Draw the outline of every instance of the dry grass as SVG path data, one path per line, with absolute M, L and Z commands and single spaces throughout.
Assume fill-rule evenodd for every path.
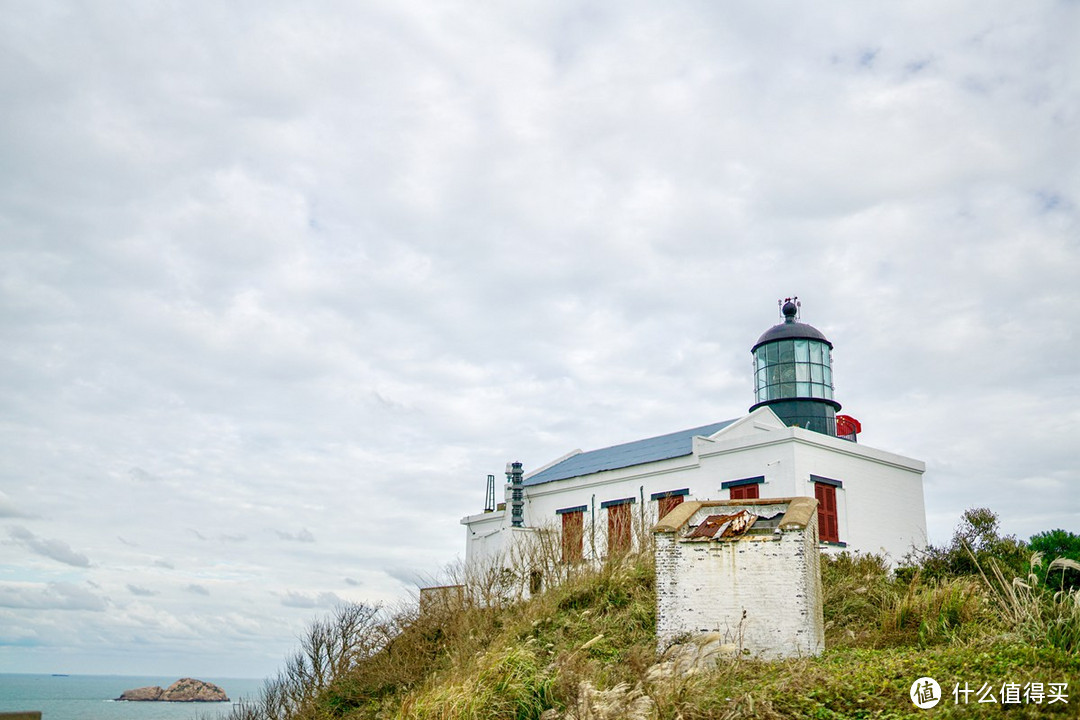
M 532 550 L 515 558 L 521 571 L 504 572 L 498 564 L 453 570 L 439 584 L 461 584 L 464 588 L 420 613 L 417 602 L 361 615 L 363 623 L 330 621 L 316 627 L 281 676 L 270 684 L 262 706 L 238 710 L 231 720 L 414 718 L 538 719 L 548 710 L 565 714 L 563 720 L 612 717 L 632 712 L 661 719 L 919 717 L 906 698 L 911 681 L 925 673 L 945 680 L 1075 682 L 1080 678 L 1080 592 L 1051 591 L 1032 577 L 1008 581 L 995 565 L 981 576 L 925 579 L 918 572 L 898 580 L 881 558 L 856 554 L 822 560 L 828 649 L 821 657 L 772 663 L 732 659 L 709 672 L 650 683 L 645 673 L 655 661 L 655 581 L 651 552 L 632 554 L 606 563 L 559 564 L 549 538 L 539 537 Z M 546 591 L 531 596 L 528 589 L 538 569 L 544 573 Z M 939 709 L 938 715 L 965 717 L 963 709 Z
M 835 557 L 823 558 L 822 569 L 827 647 L 860 647 L 877 648 L 901 645 L 928 645 L 944 642 L 959 642 L 979 628 L 980 623 L 992 623 L 983 589 L 977 578 L 924 579 L 918 572 L 907 579 L 895 578 L 884 558 L 874 555 L 843 553 Z
M 999 565 L 989 560 L 990 575 L 979 564 L 979 569 L 993 602 L 1011 628 L 1026 639 L 1033 642 L 1046 642 L 1053 646 L 1069 652 L 1080 652 L 1080 589 L 1054 591 L 1040 582 L 1043 559 L 1040 553 L 1035 553 L 1030 560 L 1031 570 L 1026 579 L 1016 578 L 1007 580 Z M 1067 569 L 1080 570 L 1080 564 L 1070 559 L 1058 558 L 1050 563 L 1048 569 Z

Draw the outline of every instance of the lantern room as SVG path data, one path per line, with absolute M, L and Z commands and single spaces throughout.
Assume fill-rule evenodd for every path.
M 796 298 L 787 298 L 781 306 L 784 321 L 765 332 L 751 350 L 754 358 L 755 382 L 755 402 L 750 411 L 767 404 L 786 425 L 800 427 L 836 437 L 836 412 L 842 408 L 833 398 L 833 386 L 831 360 L 832 344 L 819 330 L 798 320 L 799 308 Z

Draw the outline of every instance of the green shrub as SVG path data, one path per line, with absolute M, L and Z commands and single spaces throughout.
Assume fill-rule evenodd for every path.
M 1040 553 L 1045 557 L 1070 560 L 1080 563 L 1080 534 L 1073 533 L 1060 529 L 1055 529 L 1033 535 L 1030 540 L 1029 546 L 1032 551 Z M 1047 568 L 1042 578 L 1044 583 L 1056 587 L 1060 590 L 1073 590 L 1080 589 L 1080 571 L 1066 564 L 1051 569 L 1052 562 Z
M 905 565 L 914 566 L 926 577 L 937 579 L 951 577 L 976 576 L 980 573 L 979 567 L 992 559 L 1004 572 L 1019 575 L 1027 574 L 1030 552 L 1025 542 L 1011 535 L 1002 536 L 999 532 L 999 520 L 997 514 L 986 508 L 973 508 L 965 511 L 949 545 L 942 547 L 930 546 L 905 558 Z

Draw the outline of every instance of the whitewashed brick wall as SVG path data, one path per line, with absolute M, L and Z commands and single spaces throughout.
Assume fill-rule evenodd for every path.
M 806 528 L 781 532 L 772 537 L 746 536 L 734 541 L 682 542 L 681 537 L 711 514 L 723 514 L 738 509 L 712 505 L 700 508 L 678 532 L 661 532 L 656 534 L 657 632 L 660 649 L 689 636 L 718 632 L 754 657 L 771 658 L 816 655 L 824 649 L 822 600 L 816 512 Z M 742 507 L 763 516 L 774 514 L 779 508 L 775 505 Z

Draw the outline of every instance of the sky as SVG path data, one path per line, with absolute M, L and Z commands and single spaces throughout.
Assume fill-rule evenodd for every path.
M 587 450 L 742 416 L 753 402 L 750 347 L 779 317 L 777 300 L 799 295 L 803 317 L 833 341 L 836 397 L 864 427 L 860 443 L 923 460 L 929 540 L 944 544 L 965 508 L 990 507 L 1017 537 L 1059 527 L 1080 533 L 1080 481 L 1074 429 L 1080 425 L 1080 162 L 1080 3 L 1007 0 L 891 3 L 533 2 L 78 2 L 10 0 L 0 4 L 0 642 L 0 671 L 262 677 L 276 672 L 309 622 L 345 600 L 395 604 L 464 554 L 463 516 L 482 510 L 486 477 L 515 459 L 534 469 L 576 448 Z

